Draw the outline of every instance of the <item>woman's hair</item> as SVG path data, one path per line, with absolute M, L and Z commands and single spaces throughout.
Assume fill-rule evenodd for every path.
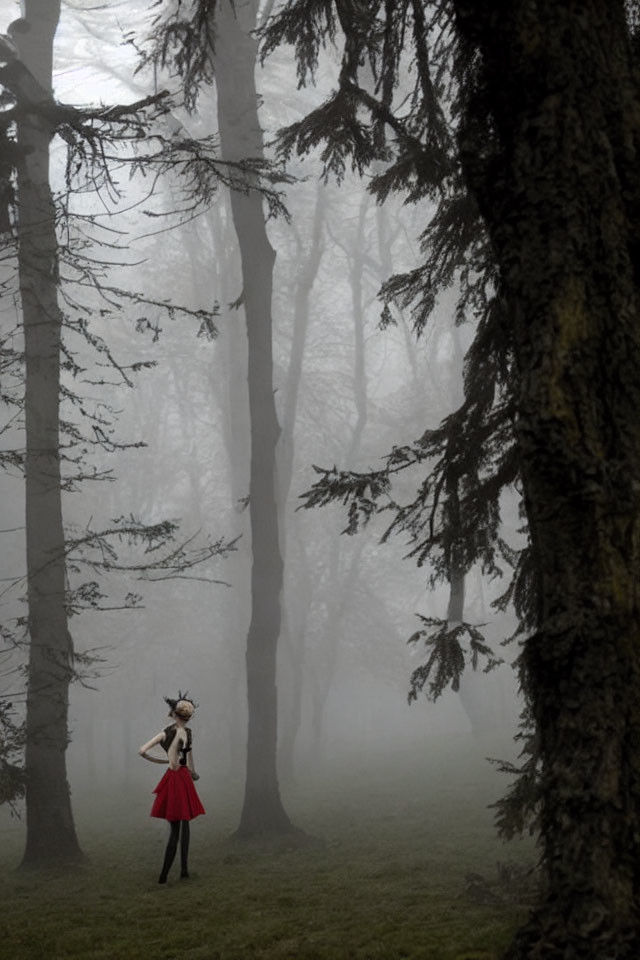
M 182 719 L 188 720 L 192 717 L 194 711 L 198 705 L 185 694 L 178 690 L 178 697 L 175 699 L 165 696 L 164 699 L 170 708 L 170 715 L 174 713 Z

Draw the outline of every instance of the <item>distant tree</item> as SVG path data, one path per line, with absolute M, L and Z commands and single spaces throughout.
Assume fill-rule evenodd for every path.
M 252 543 L 251 618 L 247 640 L 248 737 L 245 794 L 238 832 L 239 836 L 290 831 L 292 826 L 282 804 L 277 775 L 277 715 L 276 656 L 281 627 L 281 597 L 283 578 L 283 562 L 280 549 L 276 473 L 276 449 L 280 433 L 273 389 L 273 346 L 271 308 L 275 254 L 267 235 L 262 197 L 253 189 L 254 179 L 248 179 L 244 189 L 231 192 L 231 208 L 241 256 L 243 288 L 242 297 L 247 326 L 249 406 L 251 429 L 249 504 Z M 245 157 L 263 159 L 263 153 L 255 75 L 257 43 L 252 34 L 257 22 L 259 0 L 221 0 L 207 26 L 213 39 L 211 60 L 216 80 L 218 120 L 222 157 L 233 162 Z
M 353 323 L 353 367 L 350 379 L 351 392 L 355 409 L 355 418 L 349 427 L 343 456 L 348 465 L 356 462 L 361 450 L 363 438 L 370 416 L 368 389 L 365 324 L 365 260 L 368 254 L 365 230 L 367 214 L 371 202 L 366 193 L 361 195 L 353 229 L 349 232 L 342 223 L 328 230 L 332 244 L 345 257 L 350 290 L 349 310 Z M 329 549 L 326 573 L 320 583 L 320 600 L 324 613 L 321 665 L 314 672 L 312 690 L 312 705 L 313 745 L 317 752 L 321 744 L 326 705 L 337 667 L 344 614 L 354 593 L 360 572 L 360 561 L 364 546 L 363 540 L 351 551 L 345 550 L 340 538 L 334 536 Z
M 251 617 L 247 640 L 248 731 L 245 794 L 238 832 L 240 836 L 289 832 L 293 828 L 281 800 L 277 771 L 277 716 L 276 655 L 281 626 L 281 595 L 283 579 L 283 563 L 280 549 L 276 481 L 276 448 L 280 432 L 273 393 L 272 294 L 275 253 L 267 236 L 264 206 L 256 176 L 248 171 L 231 192 L 231 209 L 241 257 L 243 287 L 241 301 L 247 322 L 249 403 L 251 439 L 250 475 L 248 503 L 252 538 Z M 221 154 L 228 163 L 252 162 L 258 170 L 266 169 L 259 118 L 255 73 L 258 45 L 254 36 L 259 6 L 258 0 L 199 0 L 187 5 L 169 3 L 159 17 L 155 29 L 155 59 L 178 70 L 183 80 L 187 105 L 193 108 L 201 87 L 215 76 Z
M 524 638 L 522 676 L 537 736 L 538 805 L 545 883 L 542 901 L 506 954 L 515 960 L 546 956 L 626 960 L 639 954 L 640 771 L 637 754 L 640 731 L 640 644 L 637 609 L 640 442 L 637 413 L 640 400 L 639 248 L 638 85 L 632 52 L 637 46 L 637 4 L 591 0 L 586 3 L 481 2 L 337 4 L 296 0 L 277 13 L 266 34 L 266 53 L 284 40 L 295 45 L 303 82 L 317 65 L 321 43 L 339 36 L 344 45 L 339 87 L 327 102 L 281 136 L 285 154 L 322 144 L 326 167 L 340 176 L 348 161 L 361 171 L 375 159 L 390 163 L 371 183 L 380 199 L 391 189 L 438 201 L 436 212 L 422 237 L 426 264 L 388 283 L 384 291 L 413 304 L 418 330 L 428 318 L 438 290 L 455 279 L 461 284 L 458 316 L 475 315 L 478 328 L 465 362 L 465 398 L 462 406 L 418 442 L 392 451 L 386 471 L 359 475 L 326 470 L 308 503 L 340 498 L 349 504 L 351 528 L 374 513 L 395 472 L 421 462 L 429 471 L 413 504 L 397 508 L 393 527 L 413 534 L 417 561 L 431 563 L 435 577 L 447 578 L 454 555 L 459 572 L 479 561 L 489 572 L 511 560 L 516 574 L 502 602 L 515 598 Z M 499 496 L 511 484 L 522 490 L 531 542 L 519 556 L 500 541 Z M 432 664 L 445 682 L 460 675 L 460 648 L 448 642 Z M 411 61 L 412 85 L 400 102 L 397 87 Z
M 294 749 L 302 718 L 303 684 L 305 660 L 305 634 L 313 591 L 306 546 L 299 535 L 297 514 L 293 516 L 287 509 L 294 473 L 296 424 L 303 370 L 311 318 L 311 300 L 325 250 L 324 232 L 327 198 L 325 190 L 317 183 L 310 235 L 306 243 L 299 229 L 292 222 L 292 233 L 295 239 L 296 253 L 293 263 L 293 311 L 291 343 L 283 390 L 284 396 L 281 418 L 281 430 L 277 454 L 277 469 L 279 516 L 285 575 L 279 660 L 281 677 L 283 662 L 286 658 L 288 705 L 286 712 L 280 709 L 278 756 L 279 772 L 284 781 L 291 781 L 294 774 Z
M 74 826 L 65 762 L 68 732 L 68 689 L 72 674 L 72 646 L 66 604 L 65 536 L 62 519 L 59 424 L 62 313 L 58 301 L 58 249 L 55 212 L 49 180 L 49 145 L 55 128 L 51 119 L 34 110 L 34 99 L 17 121 L 17 142 L 21 155 L 18 167 L 17 196 L 19 215 L 19 276 L 25 343 L 26 513 L 27 579 L 30 646 L 27 699 L 26 752 L 27 840 L 23 865 L 81 859 L 81 853 Z M 60 15 L 60 0 L 23 0 L 23 19 L 13 26 L 21 63 L 42 89 L 38 102 L 52 103 L 53 42 Z

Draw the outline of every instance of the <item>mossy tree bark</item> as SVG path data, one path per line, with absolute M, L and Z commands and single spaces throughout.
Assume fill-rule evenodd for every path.
M 622 0 L 547 0 L 535 4 L 519 0 L 455 0 L 458 32 L 467 55 L 467 117 L 460 139 L 467 178 L 486 220 L 499 263 L 502 287 L 509 307 L 517 378 L 517 427 L 528 518 L 538 569 L 540 622 L 525 648 L 526 673 L 542 752 L 542 841 L 547 890 L 543 902 L 508 950 L 509 959 L 618 960 L 640 956 L 640 558 L 640 177 L 640 109 Z
M 27 835 L 23 866 L 46 866 L 81 859 L 73 818 L 65 764 L 68 739 L 68 695 L 72 672 L 72 642 L 68 628 L 65 595 L 64 533 L 62 520 L 59 433 L 60 356 L 62 317 L 58 302 L 58 254 L 54 208 L 49 181 L 49 147 L 53 129 L 35 104 L 23 103 L 17 129 L 20 154 L 17 183 L 19 251 L 19 277 L 25 338 L 26 508 L 26 548 L 27 552 L 29 651 L 26 738 L 26 813 Z M 52 97 L 52 50 L 60 12 L 60 0 L 23 0 L 21 29 L 16 36 L 20 59 L 37 81 L 48 99 Z
M 280 432 L 274 401 L 272 335 L 272 278 L 275 254 L 267 236 L 262 197 L 257 190 L 232 190 L 231 197 L 232 214 L 240 250 L 243 284 L 243 304 L 247 323 L 249 404 L 251 424 L 251 454 L 249 504 L 252 537 L 251 614 L 247 643 L 248 744 L 244 802 L 238 832 L 238 836 L 267 835 L 288 832 L 293 829 L 281 800 L 277 772 L 277 717 L 276 654 L 281 625 L 281 598 L 283 570 L 279 539 L 275 467 L 276 447 Z M 257 42 L 251 32 L 256 26 L 258 0 L 220 0 L 212 26 L 214 54 L 213 58 L 218 100 L 218 119 L 222 156 L 230 161 L 262 157 L 263 151 L 255 77 Z

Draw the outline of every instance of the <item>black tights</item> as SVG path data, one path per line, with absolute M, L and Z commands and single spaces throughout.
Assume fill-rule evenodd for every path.
M 182 828 L 180 839 L 181 841 L 181 877 L 188 877 L 188 858 L 190 835 L 190 826 L 188 820 L 177 821 L 170 821 L 170 834 L 165 853 L 164 861 L 158 883 L 166 883 L 168 873 L 173 863 L 176 854 L 181 824 Z

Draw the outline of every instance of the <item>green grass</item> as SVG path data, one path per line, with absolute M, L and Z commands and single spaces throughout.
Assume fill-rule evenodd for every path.
M 180 882 L 175 864 L 167 887 L 156 884 L 166 835 L 149 818 L 144 794 L 128 814 L 112 809 L 78 816 L 79 833 L 90 862 L 77 872 L 16 872 L 23 841 L 17 829 L 2 832 L 5 867 L 0 878 L 0 956 L 18 960 L 269 960 L 496 960 L 527 913 L 524 905 L 477 906 L 464 897 L 464 874 L 474 871 L 494 880 L 496 860 L 533 861 L 529 844 L 505 845 L 496 838 L 487 805 L 505 786 L 472 756 L 457 767 L 446 754 L 427 756 L 421 770 L 399 757 L 377 769 L 334 770 L 330 782 L 316 777 L 285 796 L 291 817 L 311 838 L 302 844 L 258 845 L 228 840 L 238 814 L 237 797 L 220 797 L 192 827 L 191 880 Z

